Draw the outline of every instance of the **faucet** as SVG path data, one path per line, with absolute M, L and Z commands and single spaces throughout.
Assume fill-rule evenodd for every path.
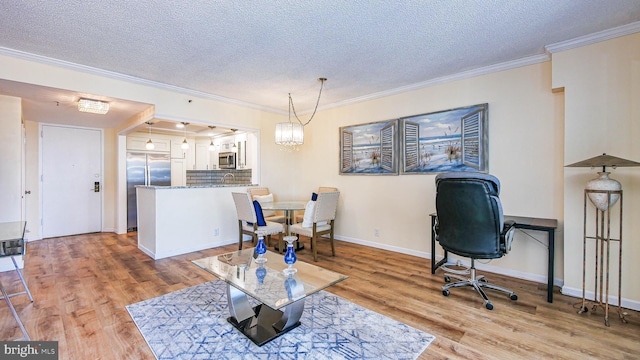
M 223 175 L 222 181 L 223 185 L 226 181 L 225 182 L 227 175 L 230 175 L 234 180 L 235 178 L 235 177 L 233 173 L 227 173 Z

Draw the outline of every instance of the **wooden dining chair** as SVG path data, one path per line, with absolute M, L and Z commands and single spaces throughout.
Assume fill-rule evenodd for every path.
M 284 226 L 280 223 L 273 222 L 265 220 L 265 225 L 262 226 L 258 225 L 258 218 L 254 204 L 250 197 L 249 193 L 243 193 L 233 192 L 232 194 L 237 212 L 239 228 L 239 238 L 238 249 L 242 251 L 243 241 L 243 235 L 251 235 L 254 246 L 257 242 L 256 230 L 263 230 L 266 236 L 265 242 L 267 246 L 270 246 L 271 235 L 276 234 L 284 233 Z
M 329 235 L 329 238 L 332 252 L 332 256 L 335 256 L 334 235 L 335 220 L 339 196 L 340 192 L 323 192 L 319 193 L 314 206 L 304 211 L 313 211 L 312 217 L 308 212 L 306 217 L 311 219 L 312 222 L 311 227 L 306 227 L 305 221 L 291 225 L 289 229 L 290 233 L 298 235 L 303 235 L 309 237 L 311 241 L 311 246 L 313 253 L 314 261 L 317 261 L 317 240 L 324 235 Z

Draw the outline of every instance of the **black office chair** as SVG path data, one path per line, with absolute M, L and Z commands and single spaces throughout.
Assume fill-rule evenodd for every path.
M 492 310 L 493 306 L 482 288 L 487 288 L 508 293 L 511 300 L 517 300 L 517 295 L 511 290 L 488 283 L 483 276 L 476 276 L 475 260 L 500 258 L 509 251 L 515 228 L 512 221 L 505 223 L 501 203 L 499 198 L 500 184 L 499 180 L 491 175 L 479 173 L 454 172 L 439 174 L 436 178 L 436 199 L 437 221 L 435 231 L 437 240 L 446 251 L 462 256 L 471 258 L 471 264 L 466 277 L 459 273 L 451 273 L 445 276 L 445 282 L 449 283 L 442 287 L 443 296 L 449 296 L 450 288 L 466 286 L 472 286 L 483 298 L 487 309 Z M 449 284 L 452 277 L 461 281 Z

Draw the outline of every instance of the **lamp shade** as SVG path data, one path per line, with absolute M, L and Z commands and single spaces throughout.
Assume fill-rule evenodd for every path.
M 276 124 L 275 135 L 275 140 L 276 144 L 280 145 L 289 146 L 296 146 L 304 144 L 304 128 L 301 124 L 297 123 L 289 122 L 284 122 Z
M 598 156 L 564 166 L 567 167 L 602 167 L 602 171 L 598 173 L 598 177 L 589 181 L 586 185 L 585 190 L 606 191 L 618 191 L 622 190 L 621 184 L 617 180 L 609 178 L 610 173 L 606 171 L 606 166 L 615 168 L 620 167 L 631 167 L 640 166 L 640 163 L 630 160 L 620 158 L 604 153 Z M 605 211 L 614 205 L 620 197 L 617 193 L 611 194 L 592 192 L 587 194 L 591 202 L 601 211 Z

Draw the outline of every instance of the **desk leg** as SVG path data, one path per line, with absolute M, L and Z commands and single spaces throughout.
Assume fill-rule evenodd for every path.
M 551 304 L 553 301 L 554 276 L 554 262 L 555 240 L 555 232 L 553 228 L 548 231 L 548 278 L 547 301 Z

